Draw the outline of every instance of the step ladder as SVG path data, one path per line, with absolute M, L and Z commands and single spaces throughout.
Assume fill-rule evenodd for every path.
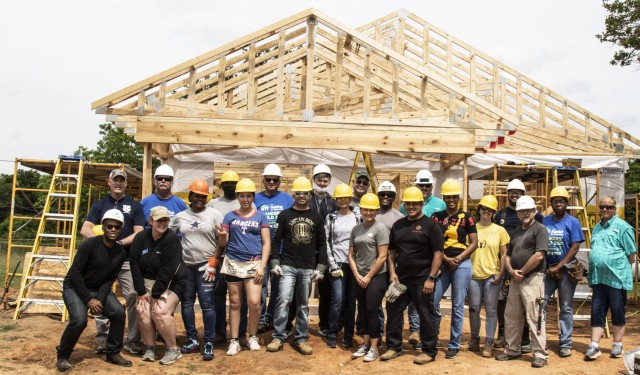
M 567 209 L 568 213 L 577 218 L 580 222 L 585 239 L 579 251 L 577 258 L 582 254 L 588 258 L 590 250 L 591 232 L 591 227 L 589 221 L 586 203 L 581 184 L 580 169 L 575 166 L 557 166 L 553 168 L 553 187 L 562 186 L 566 188 L 569 194 L 569 200 Z M 586 297 L 574 312 L 573 321 L 589 321 L 591 317 L 589 314 L 579 314 L 580 310 L 588 300 L 592 300 L 592 292 L 590 290 Z M 558 178 L 558 172 L 569 172 L 571 176 L 571 186 L 560 185 Z M 605 320 L 605 336 L 608 338 L 610 334 L 607 317 Z M 581 285 L 587 285 L 586 279 L 578 284 Z M 560 322 L 558 319 L 558 329 L 560 332 Z M 557 304 L 558 312 L 559 317 L 559 304 Z
M 18 296 L 14 319 L 19 319 L 23 313 L 60 313 L 64 322 L 67 318 L 67 313 L 62 296 L 62 284 L 75 253 L 78 222 L 78 217 L 84 165 L 84 161 L 81 157 L 60 155 L 57 161 L 38 226 L 31 254 L 26 260 L 22 275 L 21 287 Z

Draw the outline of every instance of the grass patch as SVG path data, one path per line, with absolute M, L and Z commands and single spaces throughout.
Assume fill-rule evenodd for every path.
M 30 249 L 21 248 L 13 249 L 11 254 L 9 267 L 8 278 L 12 274 L 15 267 L 18 262 L 22 262 L 21 263 L 17 270 L 16 275 L 11 283 L 11 287 L 16 288 L 20 288 L 21 276 L 18 275 L 22 273 L 23 262 L 24 260 L 24 254 Z M 0 289 L 0 297 L 4 291 L 5 284 L 8 279 L 9 278 L 5 279 L 6 272 L 7 250 L 7 242 L 3 240 L 0 244 Z
M 9 325 L 0 326 L 0 331 L 3 332 L 8 332 L 13 330 L 19 327 L 18 326 L 17 324 L 7 324 Z

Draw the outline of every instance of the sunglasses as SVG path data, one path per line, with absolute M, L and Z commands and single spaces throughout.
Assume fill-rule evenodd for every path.
M 434 186 L 431 184 L 415 184 L 420 188 L 431 188 Z
M 396 194 L 387 192 L 381 192 L 383 193 L 378 193 L 378 196 L 382 198 L 394 198 Z
M 265 181 L 268 183 L 276 183 L 280 182 L 280 178 L 264 178 L 264 182 Z
M 513 190 L 508 192 L 508 195 L 513 195 L 522 196 L 523 194 L 523 192 L 519 190 Z
M 355 183 L 356 185 L 367 186 L 369 185 L 369 181 L 365 180 L 356 180 Z
M 310 194 L 310 192 L 308 191 L 298 191 L 294 193 L 297 196 L 306 196 Z
M 612 210 L 613 210 L 617 207 L 610 205 L 599 205 L 599 207 L 601 210 L 603 209 Z
M 107 224 L 102 226 L 108 230 L 119 230 L 123 227 L 121 225 L 117 225 Z
M 172 182 L 173 180 L 173 178 L 171 177 L 155 177 L 156 181 L 161 182 Z

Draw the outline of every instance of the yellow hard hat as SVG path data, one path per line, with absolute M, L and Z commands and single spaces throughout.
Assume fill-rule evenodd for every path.
M 220 183 L 229 182 L 237 182 L 239 181 L 239 177 L 237 173 L 232 170 L 226 170 L 221 176 L 221 178 Z
M 295 179 L 292 184 L 292 191 L 295 192 L 305 192 L 313 190 L 311 182 L 308 178 L 302 176 Z
M 483 206 L 490 209 L 494 211 L 498 211 L 498 202 L 495 196 L 491 195 L 486 195 L 481 198 L 479 205 Z
M 360 208 L 369 209 L 379 209 L 380 207 L 379 199 L 377 195 L 372 193 L 368 193 L 363 196 L 362 197 L 360 201 Z
M 569 194 L 565 187 L 559 186 L 557 186 L 551 190 L 549 198 L 550 200 L 554 198 L 555 197 L 560 197 L 565 198 L 568 202 L 569 198 Z
M 353 197 L 353 193 L 352 189 L 349 185 L 342 183 L 338 185 L 335 187 L 334 192 L 333 198 Z
M 102 224 L 98 224 L 93 226 L 92 230 L 95 236 L 99 236 L 104 234 L 103 229 L 103 228 Z
M 188 189 L 190 192 L 202 195 L 208 196 L 209 192 L 209 188 L 208 184 L 204 179 L 198 178 L 196 179 L 195 179 L 189 184 Z
M 254 193 L 256 192 L 256 188 L 255 183 L 251 180 L 247 178 L 243 178 L 237 183 L 235 192 L 237 193 L 241 193 L 248 192 Z
M 446 179 L 443 183 L 441 187 L 441 195 L 445 196 L 458 195 L 462 194 L 462 190 L 460 185 L 456 180 L 450 179 Z
M 424 201 L 424 198 L 422 192 L 419 188 L 413 186 L 404 190 L 403 195 L 403 202 L 417 202 Z

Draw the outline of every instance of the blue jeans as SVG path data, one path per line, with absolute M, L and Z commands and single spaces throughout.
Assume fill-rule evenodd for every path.
M 408 311 L 407 313 L 409 322 L 410 332 L 419 332 L 420 330 L 420 321 L 418 313 L 413 303 L 414 302 L 410 302 L 408 306 Z
M 214 303 L 215 313 L 216 317 L 215 322 L 215 335 L 219 335 L 226 338 L 227 337 L 226 328 L 227 323 L 226 318 L 227 311 L 226 307 L 227 285 L 219 271 L 222 265 L 220 261 L 217 270 L 215 282 Z M 244 293 L 241 310 L 241 317 L 239 329 L 239 337 L 246 337 L 248 307 L 246 301 L 246 296 Z
M 214 282 L 205 282 L 202 278 L 204 271 L 198 271 L 199 268 L 207 262 L 196 265 L 190 265 L 185 267 L 188 275 L 181 305 L 182 318 L 188 339 L 194 340 L 198 341 L 195 318 L 194 308 L 194 304 L 197 294 L 201 309 L 204 326 L 204 342 L 213 342 L 214 338 L 216 321 L 216 312 L 214 306 L 214 292 L 215 286 Z
M 88 307 L 78 295 L 73 288 L 64 288 L 62 294 L 69 316 L 69 323 L 62 334 L 57 352 L 57 358 L 69 358 L 76 344 L 87 325 L 87 315 Z M 110 357 L 120 353 L 123 345 L 123 339 L 126 317 L 124 308 L 117 299 L 113 292 L 109 292 L 103 306 L 103 316 L 107 318 L 110 324 L 110 328 L 106 341 L 106 356 Z M 97 291 L 90 292 L 94 298 L 97 296 Z
M 471 330 L 471 337 L 477 339 L 480 335 L 480 330 L 481 324 L 480 313 L 481 307 L 484 301 L 486 315 L 485 332 L 485 338 L 494 339 L 497 322 L 497 313 L 498 297 L 502 287 L 502 281 L 495 286 L 492 282 L 495 278 L 492 276 L 488 278 L 478 280 L 472 278 L 468 289 L 469 311 L 469 319 Z
M 355 321 L 355 310 L 356 310 L 354 289 L 356 285 L 352 272 L 348 263 L 340 264 L 343 275 L 342 277 L 334 278 L 329 274 L 329 280 L 331 287 L 331 298 L 328 322 L 328 328 L 327 337 L 335 338 L 342 322 L 345 330 L 344 339 L 350 339 L 353 337 Z
M 577 284 L 571 283 L 565 270 L 561 270 L 562 279 L 555 279 L 547 275 L 544 280 L 545 285 L 544 302 L 545 322 L 546 320 L 546 307 L 549 300 L 556 290 L 558 290 L 558 303 L 560 307 L 560 311 L 559 320 L 560 324 L 559 341 L 560 348 L 572 348 L 573 316 L 573 298 Z
M 311 288 L 311 276 L 314 270 L 312 269 L 299 269 L 290 266 L 282 265 L 283 274 L 281 277 L 279 294 L 276 306 L 274 321 L 274 329 L 273 338 L 285 341 L 287 336 L 285 332 L 288 319 L 288 312 L 294 293 L 297 304 L 295 326 L 295 333 L 294 344 L 308 340 L 309 320 L 309 315 L 308 300 Z
M 274 322 L 274 314 L 278 296 L 279 294 L 279 289 L 280 277 L 274 277 L 270 275 L 271 268 L 269 264 L 265 268 L 265 274 L 261 298 L 261 318 L 260 323 L 267 325 Z M 267 290 L 267 285 L 270 281 L 270 294 Z M 267 295 L 268 297 L 268 303 L 267 300 Z
M 448 349 L 460 349 L 461 337 L 463 327 L 464 313 L 464 304 L 468 287 L 470 283 L 472 274 L 472 268 L 470 259 L 466 259 L 459 264 L 458 268 L 449 271 L 445 266 L 441 268 L 441 273 L 436 282 L 434 297 L 434 301 L 438 317 L 437 324 L 439 327 L 441 321 L 440 304 L 441 299 L 446 290 L 451 286 L 452 312 L 450 334 L 450 339 L 448 345 Z

